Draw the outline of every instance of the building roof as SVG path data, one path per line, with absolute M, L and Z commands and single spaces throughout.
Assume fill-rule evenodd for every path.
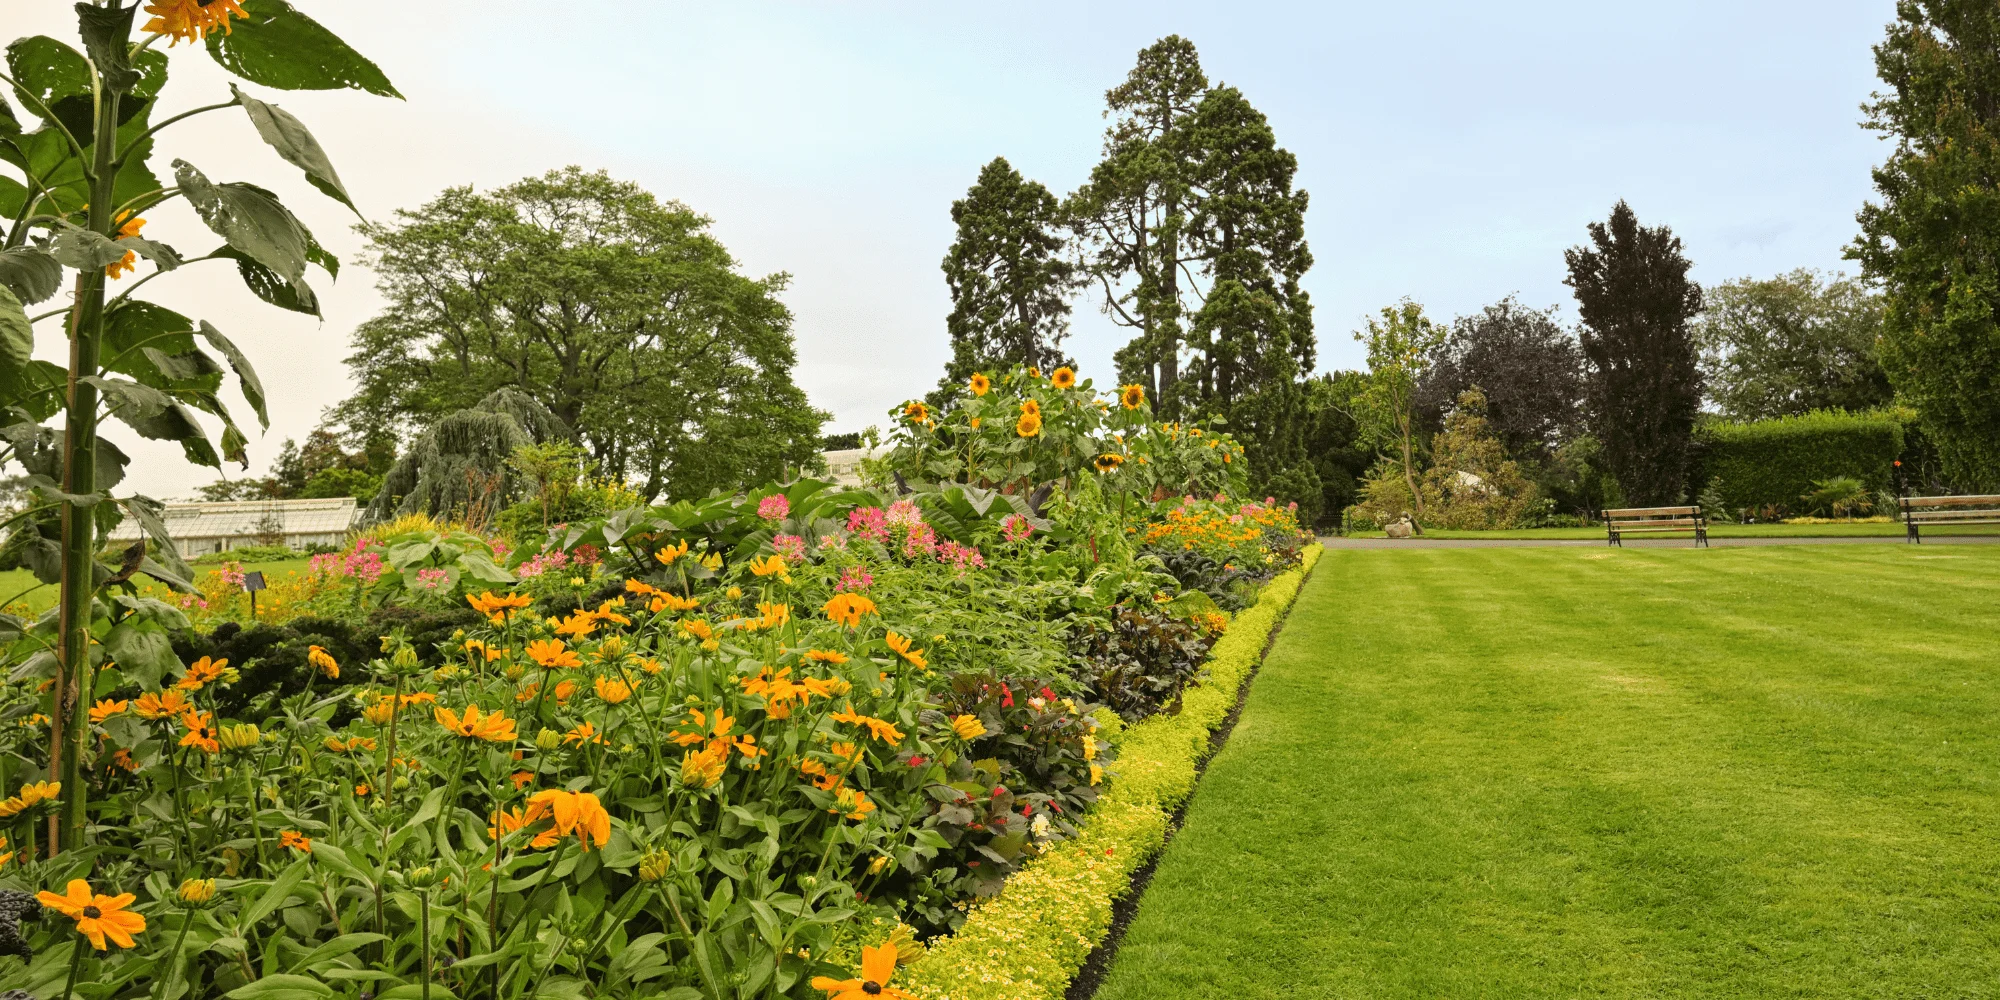
M 323 499 L 166 503 L 163 518 L 169 534 L 177 540 L 199 538 L 237 538 L 271 534 L 288 535 L 340 535 L 352 528 L 357 512 L 356 499 L 350 497 Z M 127 517 L 108 536 L 114 540 L 138 539 L 141 529 L 136 520 Z

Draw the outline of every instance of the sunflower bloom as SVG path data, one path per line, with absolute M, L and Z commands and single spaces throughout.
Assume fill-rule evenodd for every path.
M 1074 370 L 1065 366 L 1057 368 L 1051 375 L 1050 382 L 1053 387 L 1059 389 L 1070 389 L 1076 384 L 1076 374 Z
M 1017 421 L 1015 429 L 1018 437 L 1025 438 L 1033 438 L 1040 435 L 1042 428 L 1042 419 L 1037 413 L 1029 412 L 1024 412 Z
M 843 592 L 834 596 L 823 607 L 823 611 L 830 621 L 852 628 L 859 627 L 862 616 L 876 613 L 876 605 L 872 600 L 864 596 L 850 592 Z
M 988 731 L 977 717 L 969 714 L 962 714 L 953 718 L 950 725 L 953 734 L 962 740 L 970 741 L 986 735 Z
M 1118 454 L 1106 453 L 1098 455 L 1093 461 L 1093 466 L 1098 473 L 1107 474 L 1119 468 L 1124 463 L 1124 458 Z
M 885 637 L 885 643 L 902 658 L 917 668 L 922 669 L 927 667 L 927 661 L 921 649 L 914 649 L 914 639 L 902 636 L 890 630 Z
M 983 397 L 990 391 L 991 381 L 984 373 L 974 373 L 969 380 L 968 387 L 975 396 Z
M 127 251 L 120 260 L 105 266 L 106 277 L 115 280 L 136 270 L 137 256 L 134 251 Z M 144 219 L 127 217 L 122 223 L 118 233 L 114 239 L 137 237 L 140 231 L 146 223 Z
M 137 899 L 134 894 L 126 893 L 115 896 L 94 893 L 89 883 L 81 879 L 72 879 L 63 895 L 41 890 L 36 898 L 42 905 L 74 920 L 76 931 L 90 941 L 95 950 L 106 951 L 106 939 L 122 948 L 136 948 L 134 935 L 147 929 L 145 916 L 126 910 Z
M 927 425 L 931 423 L 932 419 L 927 405 L 919 401 L 912 401 L 905 405 L 902 414 L 903 418 L 906 422 L 917 425 Z
M 1122 387 L 1120 391 L 1120 402 L 1122 407 L 1127 410 L 1136 410 L 1145 403 L 1145 391 L 1142 385 L 1136 384 L 1129 384 Z
M 340 673 L 338 664 L 326 650 L 316 644 L 309 647 L 308 658 L 309 664 L 317 668 L 330 679 L 337 679 Z
M 500 712 L 483 713 L 477 705 L 467 705 L 462 716 L 448 708 L 441 706 L 434 708 L 434 719 L 448 731 L 460 737 L 499 743 L 512 742 L 517 739 L 515 722 Z

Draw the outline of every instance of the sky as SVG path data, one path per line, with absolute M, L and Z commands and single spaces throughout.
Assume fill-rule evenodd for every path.
M 721 4 L 422 0 L 393 4 L 293 0 L 379 65 L 408 100 L 345 92 L 248 91 L 287 108 L 314 130 L 366 218 L 383 222 L 457 184 L 487 189 L 570 164 L 608 171 L 705 214 L 747 274 L 790 273 L 800 384 L 837 432 L 884 424 L 889 408 L 934 386 L 949 354 L 943 323 L 951 304 L 938 266 L 954 234 L 948 210 L 995 155 L 1062 195 L 1080 185 L 1101 153 L 1104 91 L 1123 79 L 1141 48 L 1171 33 L 1195 42 L 1210 82 L 1240 88 L 1297 158 L 1315 267 L 1308 273 L 1323 371 L 1363 366 L 1352 332 L 1373 312 L 1409 296 L 1442 320 L 1509 296 L 1574 317 L 1561 256 L 1622 197 L 1646 224 L 1672 226 L 1704 284 L 1807 268 L 1855 270 L 1841 258 L 1885 144 L 1858 124 L 1875 80 L 1871 49 L 1893 16 L 1893 0 L 1688 0 L 1674 5 L 1583 2 L 1377 4 L 1124 2 L 975 4 L 748 2 Z M 279 311 L 250 297 L 227 265 L 199 264 L 150 283 L 143 295 L 216 325 L 249 353 L 270 394 L 271 426 L 260 437 L 246 404 L 233 407 L 252 439 L 250 475 L 262 475 L 286 438 L 301 438 L 353 388 L 343 363 L 352 329 L 383 305 L 357 255 L 356 215 L 312 191 L 233 110 L 196 117 L 163 138 L 155 170 L 182 156 L 214 178 L 274 187 L 345 266 L 334 284 L 315 274 L 326 320 Z M 127 431 L 120 439 L 135 459 L 123 489 L 180 498 L 218 475 Z M 1083 297 L 1066 347 L 1100 386 L 1114 381 L 1110 354 L 1128 338 Z M 165 108 L 214 104 L 228 79 L 201 50 L 175 49 Z M 10 31 L 76 40 L 69 0 L 0 0 Z M 155 212 L 144 234 L 195 255 L 218 243 L 184 207 Z M 59 328 L 42 325 L 37 356 L 63 361 Z

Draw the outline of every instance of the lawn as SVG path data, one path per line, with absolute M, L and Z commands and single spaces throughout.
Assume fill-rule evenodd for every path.
M 1708 532 L 1711 538 L 1794 537 L 1803 538 L 1872 537 L 1906 537 L 1904 524 L 1892 522 L 1859 522 L 1855 523 L 1810 524 L 1767 523 L 1763 524 L 1712 524 Z M 1590 527 L 1483 530 L 1426 529 L 1424 537 L 1442 539 L 1578 539 L 1605 540 L 1607 531 L 1601 526 Z M 1956 534 L 1989 535 L 2000 534 L 2000 525 L 1968 525 L 1952 527 L 1924 527 L 1922 533 L 1926 537 Z M 1384 538 L 1384 532 L 1354 532 L 1353 538 Z M 1689 536 L 1667 534 L 1656 537 L 1684 538 Z M 1638 534 L 1630 537 L 1642 538 L 1648 535 Z
M 24 607 L 29 614 L 38 614 L 55 605 L 59 597 L 58 585 L 38 586 L 39 582 L 32 573 L 24 569 L 0 572 L 0 606 L 18 614 Z M 309 560 L 304 558 L 246 563 L 242 568 L 246 571 L 263 571 L 272 584 L 281 576 L 306 571 Z M 193 565 L 197 584 L 202 576 L 219 568 L 219 563 Z M 142 585 L 159 586 L 149 581 L 142 581 Z
M 1799 547 L 1722 550 L 1459 549 L 1328 551 L 1292 613 L 1226 749 L 1215 759 L 1123 942 L 1098 998 L 1203 997 L 1980 997 L 2000 995 L 2000 727 L 2000 548 Z

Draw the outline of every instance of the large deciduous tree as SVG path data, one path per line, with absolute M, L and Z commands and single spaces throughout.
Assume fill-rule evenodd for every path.
M 1877 340 L 1882 330 L 1882 297 L 1860 282 L 1837 274 L 1828 278 L 1805 268 L 1770 279 L 1740 279 L 1705 289 L 1705 313 L 1696 328 L 1708 396 L 1723 414 L 1746 421 L 1803 414 L 1816 409 L 1862 410 L 1888 403 L 1894 394 L 1877 358 Z
M 1003 158 L 996 158 L 985 166 L 964 198 L 954 202 L 950 211 L 958 232 L 941 265 L 954 303 L 946 322 L 953 351 L 940 388 L 961 384 L 975 372 L 1004 370 L 1016 364 L 1047 371 L 1071 362 L 1061 354 L 1061 342 L 1067 334 L 1071 297 L 1077 287 L 1076 264 L 1065 255 L 1067 241 L 1060 229 L 1059 202 L 1041 183 L 1026 179 Z
M 1588 224 L 1591 245 L 1567 249 L 1568 285 L 1574 290 L 1582 320 L 1581 347 L 1592 367 L 1590 405 L 1595 432 L 1628 503 L 1639 507 L 1677 503 L 1685 493 L 1690 441 L 1701 398 L 1701 380 L 1691 322 L 1703 307 L 1702 290 L 1686 275 L 1692 266 L 1669 227 L 1641 227 L 1632 209 L 1621 199 L 1606 222 Z
M 1879 359 L 1897 393 L 1917 409 L 1923 429 L 1940 451 L 1946 477 L 1967 490 L 2000 490 L 2000 7 L 1985 0 L 1901 0 L 1885 40 L 1875 48 L 1877 70 L 1889 89 L 1867 106 L 1867 126 L 1894 138 L 1894 147 L 1872 177 L 1882 201 L 1865 206 L 1858 216 L 1862 234 L 1848 252 L 1887 292 Z
M 1418 482 L 1422 429 L 1416 403 L 1417 386 L 1445 338 L 1446 329 L 1428 318 L 1419 303 L 1406 299 L 1395 306 L 1382 308 L 1379 319 L 1368 319 L 1366 329 L 1353 335 L 1366 346 L 1369 371 L 1359 396 L 1352 397 L 1357 416 L 1366 434 L 1391 448 L 1413 507 L 1412 513 L 1421 519 L 1426 513 Z
M 508 386 L 519 390 L 555 414 L 588 449 L 603 474 L 641 484 L 646 494 L 698 495 L 785 473 L 816 461 L 822 413 L 811 408 L 790 376 L 795 359 L 790 313 L 778 299 L 788 276 L 746 277 L 709 230 L 710 220 L 675 202 L 662 202 L 635 185 L 572 167 L 481 194 L 468 187 L 451 189 L 418 210 L 399 212 L 395 223 L 362 226 L 388 307 L 357 330 L 350 364 L 360 388 L 336 413 L 356 434 L 386 427 L 406 438 Z
M 1581 424 L 1585 391 L 1584 359 L 1576 339 L 1550 311 L 1527 308 L 1510 296 L 1472 315 L 1458 317 L 1417 385 L 1417 405 L 1425 426 L 1440 428 L 1462 394 L 1476 386 L 1486 399 L 1485 426 L 1502 441 L 1510 458 L 1531 461 L 1544 459 Z

